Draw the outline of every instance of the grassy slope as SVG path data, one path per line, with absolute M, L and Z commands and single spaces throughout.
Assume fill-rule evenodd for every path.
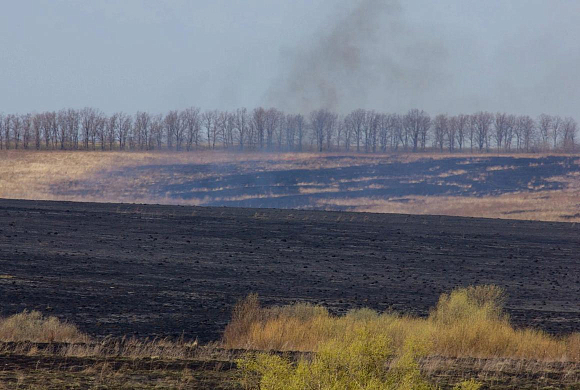
M 277 196 L 281 194 L 252 194 L 240 192 L 235 196 L 214 195 L 224 188 L 207 188 L 207 195 L 182 198 L 174 193 L 150 191 L 161 183 L 174 186 L 202 179 L 220 179 L 225 165 L 242 173 L 291 171 L 297 169 L 306 170 L 339 169 L 365 164 L 375 164 L 387 161 L 412 162 L 424 158 L 433 159 L 433 164 L 449 158 L 491 158 L 500 156 L 492 155 L 475 156 L 471 155 L 419 154 L 388 156 L 373 155 L 289 154 L 202 152 L 186 153 L 122 152 L 69 152 L 53 151 L 29 152 L 13 151 L 0 151 L 0 197 L 9 198 L 110 202 L 131 202 L 202 205 L 209 201 L 236 202 Z M 565 188 L 557 190 L 526 189 L 519 191 L 480 196 L 458 196 L 453 194 L 432 196 L 412 195 L 402 199 L 359 195 L 351 196 L 328 196 L 337 191 L 336 184 L 328 186 L 315 183 L 297 183 L 294 189 L 301 195 L 311 195 L 313 200 L 309 207 L 321 209 L 347 208 L 353 211 L 388 213 L 428 214 L 580 222 L 578 204 L 580 185 L 577 174 L 573 172 L 567 175 L 541 178 L 548 181 L 555 180 L 565 184 Z M 162 173 L 158 167 L 168 167 L 174 164 L 220 168 L 206 173 L 176 173 L 170 167 Z M 454 184 L 460 171 L 441 173 L 441 184 Z M 107 174 L 113 172 L 129 172 L 133 169 L 148 166 L 155 167 L 136 174 Z M 490 163 L 489 170 L 510 170 L 508 166 L 496 166 Z M 537 159 L 547 156 L 535 155 L 519 155 L 515 157 Z M 316 197 L 325 193 L 323 200 Z M 354 183 L 361 178 L 352 178 Z M 332 157 L 323 160 L 318 157 Z

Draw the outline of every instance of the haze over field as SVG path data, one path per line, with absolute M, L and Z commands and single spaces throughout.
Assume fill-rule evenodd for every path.
M 576 20 L 580 5 L 571 1 L 503 1 L 447 0 L 438 2 L 378 0 L 218 1 L 61 1 L 47 2 L 27 0 L 6 4 L 0 16 L 1 112 L 25 112 L 89 106 L 97 107 L 107 112 L 144 110 L 157 112 L 194 106 L 206 108 L 231 109 L 236 107 L 275 106 L 288 112 L 310 110 L 322 107 L 345 112 L 359 107 L 394 112 L 405 112 L 414 106 L 435 113 L 475 112 L 480 110 L 502 111 L 535 116 L 543 112 L 576 117 L 580 106 L 580 76 L 575 69 L 580 57 L 577 45 L 580 27 Z

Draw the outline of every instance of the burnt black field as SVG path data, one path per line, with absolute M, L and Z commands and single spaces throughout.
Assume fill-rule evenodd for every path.
M 0 200 L 0 315 L 4 316 L 25 310 L 36 310 L 68 320 L 90 334 L 100 336 L 177 337 L 181 335 L 206 341 L 218 339 L 237 300 L 253 292 L 258 293 L 265 304 L 281 304 L 303 301 L 326 305 L 337 314 L 358 306 L 426 315 L 441 293 L 458 286 L 493 283 L 505 287 L 510 296 L 506 306 L 515 325 L 536 327 L 559 334 L 580 330 L 580 228 L 577 224 L 411 215 L 256 209 Z
M 124 167 L 97 173 L 85 179 L 59 182 L 52 185 L 51 194 L 56 197 L 70 197 L 77 200 L 87 197 L 112 201 L 131 202 L 135 199 L 147 199 L 146 203 L 171 201 L 178 204 L 193 201 L 202 206 L 292 209 L 311 209 L 341 211 L 356 211 L 357 205 L 336 205 L 333 200 L 389 199 L 398 202 L 407 202 L 414 196 L 442 197 L 447 196 L 478 198 L 518 193 L 564 190 L 567 185 L 562 179 L 566 176 L 580 173 L 580 167 L 576 156 L 514 157 L 507 156 L 453 157 L 441 159 L 424 158 L 413 161 L 400 161 L 394 156 L 346 156 L 322 156 L 296 161 L 258 159 L 240 162 L 159 164 Z M 562 215 L 561 217 L 574 218 L 578 215 Z

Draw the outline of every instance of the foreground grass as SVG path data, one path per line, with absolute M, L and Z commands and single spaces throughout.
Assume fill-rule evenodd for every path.
M 251 295 L 236 306 L 232 320 L 225 330 L 223 340 L 225 348 L 238 348 L 281 351 L 318 351 L 329 342 L 351 338 L 363 329 L 373 335 L 379 335 L 389 338 L 391 347 L 396 351 L 402 351 L 409 339 L 419 339 L 430 355 L 455 357 L 530 359 L 545 361 L 563 361 L 580 362 L 580 334 L 576 333 L 565 337 L 556 337 L 535 329 L 514 329 L 503 309 L 504 291 L 493 285 L 458 289 L 442 296 L 428 318 L 417 318 L 391 313 L 380 314 L 369 309 L 353 310 L 343 316 L 333 316 L 323 307 L 300 303 L 291 306 L 264 308 L 260 306 L 257 296 Z
M 50 343 L 54 342 L 69 343 L 85 343 L 90 341 L 89 337 L 79 331 L 75 325 L 60 321 L 58 318 L 52 316 L 46 317 L 36 311 L 29 312 L 25 311 L 4 319 L 0 318 L 0 341 L 19 342 L 27 342 Z
M 25 312 L 0 320 L 0 389 L 114 388 L 141 389 L 150 388 L 215 389 L 259 388 L 264 390 L 293 389 L 364 389 L 388 390 L 419 389 L 451 389 L 474 390 L 481 388 L 514 389 L 545 389 L 558 386 L 576 390 L 580 375 L 580 336 L 576 334 L 565 337 L 554 337 L 537 330 L 513 328 L 503 310 L 504 292 L 493 285 L 459 289 L 443 295 L 428 318 L 423 319 L 388 313 L 380 314 L 368 309 L 355 310 L 341 317 L 331 315 L 323 307 L 301 304 L 281 307 L 263 308 L 254 294 L 236 305 L 231 323 L 227 326 L 222 343 L 202 347 L 184 340 L 91 339 L 74 326 L 36 312 Z

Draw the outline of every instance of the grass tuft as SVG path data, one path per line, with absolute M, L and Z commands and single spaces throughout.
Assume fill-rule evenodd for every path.
M 36 311 L 25 311 L 3 319 L 0 318 L 0 341 L 7 342 L 22 342 L 27 341 L 31 342 L 44 343 L 60 342 L 71 343 L 87 342 L 89 338 L 78 330 L 76 326 L 61 321 L 57 318 L 53 316 L 46 317 Z

